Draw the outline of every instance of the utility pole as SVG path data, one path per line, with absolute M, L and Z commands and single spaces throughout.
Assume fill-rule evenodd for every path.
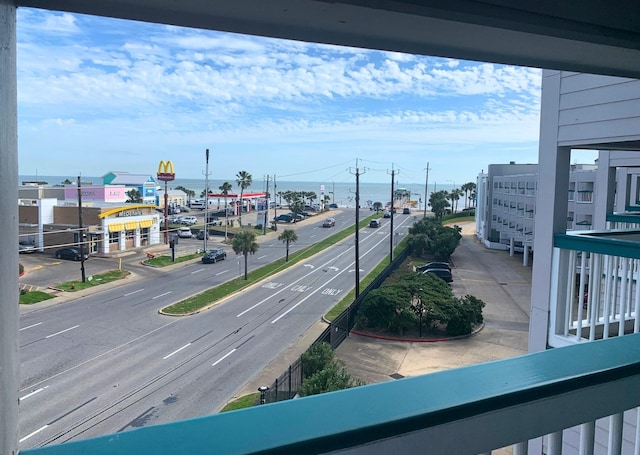
M 355 167 L 356 185 L 355 200 L 356 204 L 355 225 L 355 296 L 356 298 L 360 295 L 359 262 L 359 211 L 360 207 L 359 190 L 359 178 L 360 174 L 358 166 L 358 159 L 356 159 L 356 169 Z M 363 174 L 365 173 L 363 169 Z
M 206 165 L 204 174 L 205 176 L 205 202 L 204 225 L 205 230 L 204 239 L 204 247 L 205 253 L 207 250 L 207 244 L 209 232 L 208 223 L 208 197 L 209 191 L 208 182 L 208 178 L 210 174 L 208 169 L 209 163 L 209 149 L 206 149 Z
M 395 192 L 394 188 L 395 176 L 396 173 L 393 168 L 393 164 L 392 162 L 391 179 L 391 204 L 390 227 L 390 263 L 394 262 L 393 261 L 393 247 L 394 223 L 395 201 Z
M 428 182 L 429 170 L 430 170 L 429 166 L 429 162 L 427 162 L 426 173 L 425 189 L 424 212 L 423 218 L 426 218 L 427 214 L 427 206 L 428 196 L 427 198 L 428 192 Z
M 277 189 L 276 176 L 274 173 L 274 220 L 273 222 L 274 230 L 277 231 L 277 205 L 278 205 L 276 201 L 277 193 Z
M 78 200 L 79 222 L 79 228 L 78 235 L 80 250 L 81 272 L 81 276 L 82 284 L 86 282 L 85 268 L 84 264 L 85 260 L 84 255 L 84 233 L 82 213 L 81 183 L 81 178 L 82 177 L 78 176 L 77 181 Z
M 266 235 L 266 227 L 268 219 L 269 207 L 269 176 L 268 174 L 266 177 L 266 186 L 265 197 L 266 207 L 264 216 L 263 229 L 263 235 Z

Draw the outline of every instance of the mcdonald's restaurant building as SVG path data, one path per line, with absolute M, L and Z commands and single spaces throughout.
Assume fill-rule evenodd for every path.
M 27 240 L 35 246 L 38 250 L 51 253 L 61 246 L 78 246 L 83 241 L 88 253 L 98 255 L 107 255 L 140 247 L 162 243 L 160 228 L 160 215 L 156 210 L 155 205 L 145 204 L 122 204 L 106 206 L 82 206 L 81 212 L 76 205 L 57 205 L 56 199 L 38 199 L 28 200 L 20 199 L 19 204 L 19 222 L 20 238 Z M 82 229 L 80 229 L 80 217 L 82 221 Z

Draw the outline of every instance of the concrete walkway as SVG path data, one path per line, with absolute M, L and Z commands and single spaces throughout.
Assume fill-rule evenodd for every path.
M 345 362 L 351 375 L 368 383 L 378 382 L 412 376 L 520 355 L 527 353 L 529 312 L 531 285 L 531 268 L 522 266 L 521 255 L 510 257 L 508 252 L 489 250 L 476 240 L 473 234 L 474 223 L 464 223 L 462 242 L 451 259 L 454 279 L 452 289 L 457 296 L 472 295 L 481 299 L 487 304 L 484 310 L 485 326 L 476 334 L 467 338 L 440 342 L 406 342 L 375 339 L 351 334 L 336 351 L 336 356 Z

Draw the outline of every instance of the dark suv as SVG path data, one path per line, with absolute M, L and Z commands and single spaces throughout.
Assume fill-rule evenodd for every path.
M 224 249 L 220 248 L 216 248 L 207 251 L 202 258 L 202 263 L 208 264 L 211 263 L 215 263 L 226 258 L 226 253 Z

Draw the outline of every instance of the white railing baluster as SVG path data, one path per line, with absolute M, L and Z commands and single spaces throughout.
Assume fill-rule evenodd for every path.
M 569 336 L 569 332 L 573 319 L 573 304 L 575 297 L 575 273 L 577 257 L 579 253 L 574 250 L 570 252 L 568 260 L 568 270 L 572 272 L 567 274 L 567 284 L 566 282 L 567 289 L 565 301 L 565 319 L 563 322 L 563 332 L 564 336 Z
M 608 455 L 618 455 L 622 453 L 622 444 L 623 422 L 623 413 L 618 413 L 611 416 L 610 417 L 609 433 L 608 442 Z
M 597 316 L 599 311 L 602 293 L 601 286 L 601 275 L 602 261 L 604 260 L 603 255 L 594 253 L 591 256 L 592 260 L 590 278 L 589 295 L 588 312 L 589 310 L 590 325 L 589 340 L 594 341 L 596 336 L 597 324 Z
M 619 312 L 619 325 L 618 336 L 623 336 L 624 334 L 625 318 L 627 305 L 628 291 L 627 293 L 628 273 L 628 268 L 629 258 L 621 258 L 622 266 L 622 270 L 620 283 L 621 291 L 620 295 Z
M 586 292 L 585 288 L 586 284 L 585 282 L 587 278 L 587 258 L 588 253 L 584 250 L 581 257 L 580 270 L 579 286 L 578 301 L 576 323 L 576 338 L 579 343 L 582 337 L 582 328 L 584 320 L 583 310 L 587 304 L 584 299 Z
M 634 450 L 634 455 L 640 455 L 640 408 L 635 408 L 636 416 L 636 429 L 635 433 Z
M 608 255 L 605 258 L 605 291 L 603 311 L 603 338 L 609 338 L 610 319 L 609 317 L 611 310 L 613 296 L 614 278 L 613 274 L 614 272 L 614 259 Z
M 636 286 L 634 312 L 634 333 L 638 333 L 640 330 L 640 288 L 638 287 L 638 283 L 637 279 L 635 280 Z M 638 262 L 638 260 L 635 261 Z
M 580 426 L 580 440 L 579 455 L 594 455 L 595 427 L 595 421 L 585 423 Z
M 524 441 L 526 442 L 521 442 L 514 445 L 513 448 L 513 455 L 527 455 L 528 453 L 528 442 Z
M 562 430 L 554 433 L 549 434 L 549 443 L 548 448 L 547 455 L 562 455 Z

